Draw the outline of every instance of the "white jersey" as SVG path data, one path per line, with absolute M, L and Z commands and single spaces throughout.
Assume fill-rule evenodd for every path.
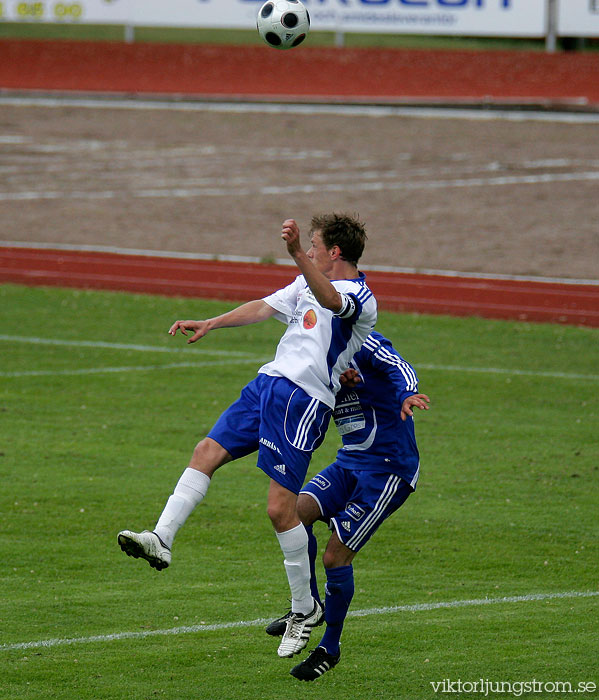
M 331 283 L 343 298 L 343 308 L 336 314 L 320 305 L 316 300 L 303 275 L 299 275 L 290 285 L 264 298 L 265 302 L 277 311 L 275 318 L 287 324 L 287 329 L 279 342 L 274 360 L 260 368 L 259 373 L 285 377 L 300 387 L 310 396 L 334 408 L 336 394 L 340 388 L 339 375 L 348 368 L 352 356 L 359 350 L 376 323 L 377 313 L 377 302 L 366 284 L 364 274 L 360 272 L 360 277 L 352 280 L 332 280 Z

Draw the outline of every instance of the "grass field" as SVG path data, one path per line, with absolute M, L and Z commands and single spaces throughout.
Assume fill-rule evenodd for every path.
M 553 697 L 551 682 L 599 683 L 597 668 L 597 506 L 599 495 L 597 329 L 382 313 L 378 327 L 419 370 L 420 389 L 432 397 L 432 410 L 417 416 L 422 475 L 418 491 L 355 560 L 356 592 L 346 626 L 341 665 L 314 684 L 300 684 L 287 673 L 295 662 L 276 658 L 277 641 L 264 635 L 261 622 L 285 612 L 288 592 L 280 551 L 265 512 L 266 479 L 249 458 L 229 465 L 216 475 L 207 497 L 177 537 L 172 567 L 159 573 L 119 552 L 115 533 L 153 525 L 198 440 L 272 352 L 283 328 L 278 322 L 216 332 L 191 348 L 165 333 L 174 318 L 210 316 L 232 305 L 196 300 L 5 285 L 0 288 L 0 537 L 2 556 L 0 615 L 0 697 L 4 700 L 197 699 L 218 700 L 374 698 L 424 700 L 444 695 L 431 685 L 442 681 L 543 682 L 545 690 L 533 693 L 499 692 L 494 697 Z M 311 473 L 331 461 L 339 441 L 332 431 L 312 462 Z M 323 544 L 328 533 L 323 525 L 316 533 Z M 583 697 L 598 696 L 589 684 Z

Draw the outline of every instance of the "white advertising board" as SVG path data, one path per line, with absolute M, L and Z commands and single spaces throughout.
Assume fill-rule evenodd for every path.
M 311 13 L 313 30 L 348 32 L 384 32 L 388 33 L 493 36 L 542 37 L 546 31 L 546 0 L 303 0 Z M 256 14 L 264 0 L 78 0 L 26 2 L 15 0 L 0 0 L 0 18 L 13 21 L 73 22 L 117 24 L 125 23 L 137 26 L 203 27 L 212 28 L 254 28 Z
M 558 36 L 586 37 L 599 37 L 599 0 L 558 0 L 557 17 L 557 32 Z
M 313 18 L 313 26 L 325 29 L 355 32 L 385 32 L 403 34 L 428 34 L 451 35 L 536 37 L 544 37 L 546 30 L 546 0 L 305 0 Z
M 0 20 L 25 22 L 29 21 L 67 23 L 91 23 L 114 24 L 126 24 L 130 22 L 132 9 L 130 0 L 66 0 L 62 1 L 54 0 L 44 0 L 28 2 L 21 2 L 17 0 L 0 0 Z

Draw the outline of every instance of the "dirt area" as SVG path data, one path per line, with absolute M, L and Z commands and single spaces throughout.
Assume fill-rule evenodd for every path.
M 529 121 L 484 121 L 396 116 L 302 115 L 66 107 L 21 107 L 0 105 L 0 195 L 3 213 L 2 239 L 8 241 L 85 244 L 168 251 L 186 251 L 212 255 L 233 254 L 270 260 L 286 256 L 278 234 L 281 220 L 293 215 L 307 233 L 311 214 L 328 210 L 358 212 L 366 223 L 370 238 L 362 264 L 412 268 L 599 279 L 599 142 L 596 125 Z

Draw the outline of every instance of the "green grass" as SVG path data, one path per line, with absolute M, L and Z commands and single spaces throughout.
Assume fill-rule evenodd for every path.
M 349 48 L 364 47 L 420 49 L 524 50 L 545 51 L 545 39 L 526 39 L 503 37 L 465 37 L 410 35 L 375 33 L 343 33 L 343 45 Z M 0 38 L 111 41 L 124 41 L 125 29 L 120 25 L 92 25 L 70 23 L 16 22 L 0 22 Z M 249 30 L 155 27 L 135 27 L 134 34 L 136 42 L 254 45 L 265 46 L 256 31 Z M 334 32 L 312 31 L 305 47 L 330 47 L 335 45 L 338 38 Z M 579 50 L 599 50 L 599 42 L 590 39 L 580 43 Z
M 165 333 L 174 318 L 210 316 L 233 305 L 209 301 L 5 285 L 0 288 L 0 548 L 2 552 L 0 623 L 2 645 L 274 618 L 285 610 L 288 592 L 280 551 L 265 512 L 266 479 L 250 457 L 225 467 L 215 476 L 207 498 L 177 536 L 173 566 L 161 573 L 122 555 L 115 541 L 118 529 L 152 527 L 196 443 L 273 351 L 283 327 L 275 321 L 243 328 L 218 331 L 191 347 Z M 378 327 L 419 370 L 420 389 L 432 396 L 431 410 L 416 417 L 423 472 L 418 490 L 356 558 L 353 610 L 546 593 L 597 591 L 597 504 L 599 500 L 597 329 L 382 313 Z M 341 665 L 316 683 L 300 685 L 287 674 L 292 662 L 276 658 L 276 643 L 257 626 L 27 648 L 0 648 L 2 700 L 195 699 L 221 700 L 288 699 L 340 700 L 345 697 L 424 700 L 436 697 L 430 682 L 456 680 L 597 682 L 596 597 L 578 597 L 374 614 L 347 619 Z M 314 458 L 310 474 L 333 459 L 339 439 L 332 432 Z M 237 352 L 218 365 L 221 351 Z M 328 536 L 323 525 L 317 532 L 322 545 Z M 161 348 L 167 352 L 141 350 L 139 346 Z M 199 365 L 166 368 L 179 362 Z

